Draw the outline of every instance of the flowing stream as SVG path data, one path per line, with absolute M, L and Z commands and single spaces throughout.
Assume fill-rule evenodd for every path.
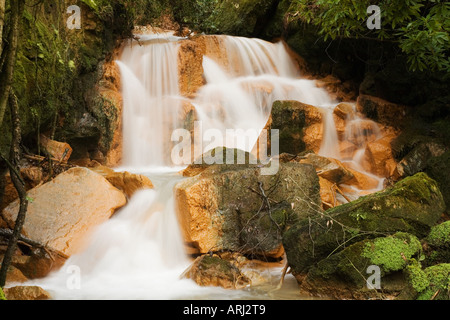
M 82 252 L 70 258 L 62 269 L 41 280 L 32 282 L 47 290 L 57 299 L 302 299 L 298 292 L 295 279 L 289 275 L 281 291 L 272 291 L 279 281 L 282 265 L 260 271 L 267 280 L 267 285 L 233 291 L 216 288 L 202 288 L 190 280 L 181 280 L 180 276 L 191 262 L 186 254 L 177 219 L 173 190 L 175 184 L 183 179 L 177 172 L 182 168 L 174 167 L 170 157 L 172 148 L 171 131 L 184 126 L 184 119 L 179 117 L 187 103 L 193 106 L 204 130 L 215 130 L 224 134 L 229 129 L 252 129 L 260 132 L 265 126 L 270 115 L 272 103 L 277 100 L 296 100 L 322 108 L 325 115 L 325 135 L 320 154 L 339 159 L 338 138 L 331 113 L 336 104 L 324 90 L 317 87 L 314 81 L 303 79 L 282 43 L 271 43 L 256 39 L 219 36 L 226 58 L 226 63 L 214 56 L 204 56 L 203 63 L 205 84 L 194 97 L 181 96 L 179 88 L 178 53 L 182 39 L 168 33 L 140 36 L 140 46 L 133 40 L 126 46 L 118 63 L 121 71 L 122 91 L 124 102 L 123 121 L 124 167 L 116 169 L 149 175 L 156 188 L 139 192 L 109 221 L 97 229 L 90 240 L 90 245 Z M 238 147 L 250 152 L 257 140 L 257 135 L 244 144 L 237 144 L 235 137 L 222 141 L 210 142 L 206 149 L 217 146 Z

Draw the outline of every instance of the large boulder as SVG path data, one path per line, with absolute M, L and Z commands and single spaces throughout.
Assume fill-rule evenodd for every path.
M 394 186 L 383 191 L 363 197 L 355 201 L 328 210 L 322 214 L 318 214 L 314 219 L 303 220 L 287 231 L 283 236 L 283 242 L 287 257 L 294 274 L 306 273 L 311 266 L 333 253 L 338 252 L 355 242 L 382 234 L 393 234 L 399 232 L 406 232 L 421 238 L 427 235 L 440 218 L 445 209 L 445 203 L 436 182 L 422 172 L 412 177 L 409 177 L 399 182 Z
M 126 198 L 123 193 L 114 187 L 102 176 L 86 168 L 73 168 L 58 176 L 50 182 L 28 192 L 29 204 L 23 234 L 33 240 L 48 246 L 69 256 L 80 251 L 92 230 L 110 218 L 116 210 L 126 205 Z M 15 201 L 2 212 L 9 225 L 14 225 L 19 209 L 19 201 Z
M 186 241 L 201 253 L 216 252 L 223 250 L 273 257 L 279 257 L 284 253 L 281 238 L 282 234 L 286 229 L 297 221 L 321 210 L 320 190 L 318 177 L 313 166 L 304 164 L 292 163 L 281 163 L 278 172 L 274 175 L 261 175 L 261 165 L 215 165 L 209 166 L 200 173 L 177 184 L 175 188 L 179 218 Z

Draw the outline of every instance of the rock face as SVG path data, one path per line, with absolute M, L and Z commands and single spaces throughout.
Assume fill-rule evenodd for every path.
M 31 200 L 29 204 L 26 220 L 22 234 L 33 240 L 46 245 L 69 256 L 79 251 L 87 237 L 95 227 L 109 219 L 117 209 L 125 205 L 126 201 L 124 194 L 115 188 L 103 177 L 86 168 L 73 168 L 58 176 L 53 181 L 29 191 L 28 196 Z M 17 215 L 19 204 L 17 200 L 2 212 L 9 225 L 13 225 Z
M 303 220 L 283 234 L 283 244 L 287 254 L 288 260 L 294 274 L 304 274 L 313 265 L 333 253 L 337 253 L 354 242 L 380 233 L 385 234 L 393 234 L 399 232 L 406 232 L 421 238 L 429 233 L 431 227 L 435 225 L 445 210 L 445 203 L 436 182 L 423 173 L 399 181 L 395 186 L 384 191 L 367 196 L 347 204 L 328 210 L 310 221 Z
M 319 181 L 313 166 L 295 163 L 281 164 L 277 174 L 272 176 L 261 176 L 259 167 L 250 165 L 214 165 L 210 166 L 198 175 L 180 182 L 175 189 L 180 223 L 182 227 L 185 239 L 190 245 L 197 248 L 200 253 L 204 253 L 228 250 L 248 254 L 253 254 L 279 258 L 283 253 L 281 238 L 282 233 L 291 225 L 302 217 L 306 217 L 321 208 Z
M 272 113 L 272 122 L 271 129 L 276 129 L 280 130 L 280 153 L 298 154 L 306 150 L 312 150 L 317 152 L 320 148 L 323 135 L 322 114 L 319 109 L 313 106 L 304 104 L 297 101 L 277 101 L 273 104 Z

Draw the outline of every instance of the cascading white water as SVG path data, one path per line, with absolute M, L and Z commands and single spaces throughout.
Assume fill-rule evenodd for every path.
M 178 51 L 180 39 L 168 34 L 141 36 L 141 44 L 131 41 L 125 48 L 118 64 L 121 70 L 124 107 L 123 114 L 124 166 L 140 173 L 145 173 L 148 167 L 165 167 L 164 174 L 149 174 L 155 185 L 155 190 L 143 191 L 134 196 L 128 205 L 119 212 L 108 222 L 100 227 L 90 240 L 90 244 L 85 251 L 70 258 L 63 269 L 43 280 L 32 282 L 50 291 L 56 299 L 155 299 L 236 298 L 249 297 L 249 293 L 233 292 L 215 288 L 200 288 L 191 281 L 178 278 L 190 262 L 185 253 L 175 213 L 173 187 L 182 178 L 174 174 L 170 157 L 171 133 L 174 129 L 183 127 L 178 115 L 183 102 L 188 101 L 196 108 L 197 116 L 205 130 L 212 129 L 225 133 L 229 129 L 250 129 L 261 131 L 267 123 L 273 102 L 277 100 L 296 100 L 323 108 L 326 117 L 325 128 L 326 136 L 321 152 L 325 155 L 339 157 L 335 150 L 338 142 L 330 107 L 337 105 L 323 89 L 317 88 L 314 81 L 301 79 L 298 71 L 282 43 L 273 44 L 261 40 L 221 36 L 228 62 L 224 64 L 213 56 L 205 56 L 203 60 L 204 76 L 206 83 L 193 98 L 180 97 L 178 67 Z M 236 143 L 236 136 L 227 141 L 206 144 L 205 149 L 211 149 L 217 146 L 237 147 L 251 152 L 258 135 L 244 145 Z M 73 275 L 68 272 L 73 265 L 80 269 L 80 288 L 70 288 L 68 281 Z

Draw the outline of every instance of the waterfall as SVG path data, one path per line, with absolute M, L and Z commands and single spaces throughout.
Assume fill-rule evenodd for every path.
M 173 187 L 182 177 L 178 176 L 170 157 L 172 131 L 185 125 L 179 115 L 186 101 L 195 107 L 196 114 L 204 129 L 217 130 L 224 134 L 228 129 L 254 130 L 258 133 L 264 128 L 270 116 L 272 104 L 277 100 L 295 100 L 321 108 L 325 116 L 324 126 L 325 136 L 321 151 L 322 155 L 339 158 L 337 134 L 331 111 L 337 103 L 331 100 L 326 91 L 317 87 L 314 81 L 303 79 L 282 43 L 271 43 L 257 39 L 223 36 L 216 36 L 222 42 L 223 58 L 208 54 L 203 57 L 203 75 L 205 83 L 192 98 L 180 95 L 178 58 L 180 43 L 185 40 L 169 34 L 140 36 L 140 43 L 130 40 L 117 63 L 120 67 L 123 99 L 123 122 L 124 166 L 136 172 L 147 174 L 155 184 L 155 190 L 142 191 L 134 196 L 126 207 L 121 210 L 109 221 L 100 227 L 90 240 L 90 244 L 85 251 L 70 258 L 64 268 L 45 279 L 33 282 L 51 292 L 56 299 L 192 299 L 196 297 L 239 297 L 239 293 L 234 293 L 216 288 L 200 288 L 191 281 L 178 279 L 189 263 L 175 214 Z M 217 146 L 237 147 L 251 152 L 259 134 L 239 145 L 236 135 L 225 141 L 206 143 L 204 152 Z M 81 288 L 73 290 L 68 284 L 71 266 L 79 267 Z M 349 136 L 355 135 L 349 131 Z

